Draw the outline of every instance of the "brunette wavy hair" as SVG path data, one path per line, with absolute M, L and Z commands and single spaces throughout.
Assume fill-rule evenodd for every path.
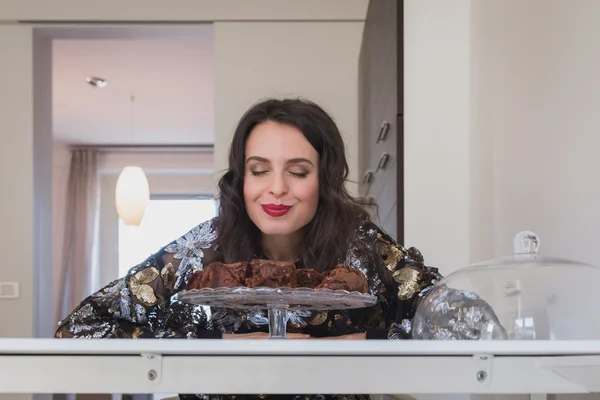
M 219 216 L 217 226 L 217 242 L 226 262 L 246 261 L 261 255 L 261 233 L 247 214 L 243 194 L 246 158 L 245 151 L 247 139 L 255 127 L 263 122 L 270 121 L 295 127 L 300 130 L 319 155 L 319 201 L 316 213 L 312 221 L 303 228 L 303 238 L 299 252 L 301 265 L 321 270 L 332 269 L 346 253 L 358 224 L 369 217 L 361 202 L 350 195 L 344 187 L 348 177 L 348 167 L 343 139 L 333 119 L 318 105 L 310 101 L 299 99 L 269 99 L 256 104 L 245 113 L 239 122 L 234 134 L 229 153 L 229 168 L 219 181 Z

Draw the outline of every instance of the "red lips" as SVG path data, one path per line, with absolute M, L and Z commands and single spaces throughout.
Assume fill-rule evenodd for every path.
M 262 207 L 266 214 L 273 217 L 280 217 L 286 214 L 291 210 L 292 206 L 281 205 L 273 204 L 268 204 L 266 205 L 262 205 Z

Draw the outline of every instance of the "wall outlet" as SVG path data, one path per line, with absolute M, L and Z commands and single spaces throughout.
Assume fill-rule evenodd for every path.
M 0 300 L 7 299 L 18 299 L 20 296 L 20 291 L 19 282 L 0 282 Z

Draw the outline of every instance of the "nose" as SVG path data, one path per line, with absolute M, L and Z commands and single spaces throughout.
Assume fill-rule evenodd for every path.
M 283 174 L 273 174 L 273 178 L 271 184 L 270 192 L 273 196 L 278 197 L 279 197 L 286 194 L 288 190 L 288 188 L 287 183 Z

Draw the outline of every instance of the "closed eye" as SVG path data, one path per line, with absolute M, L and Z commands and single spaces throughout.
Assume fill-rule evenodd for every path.
M 269 171 L 251 171 L 251 174 L 254 176 L 261 176 L 267 173 Z
M 308 174 L 306 173 L 300 173 L 294 172 L 290 172 L 291 175 L 298 178 L 306 178 Z

